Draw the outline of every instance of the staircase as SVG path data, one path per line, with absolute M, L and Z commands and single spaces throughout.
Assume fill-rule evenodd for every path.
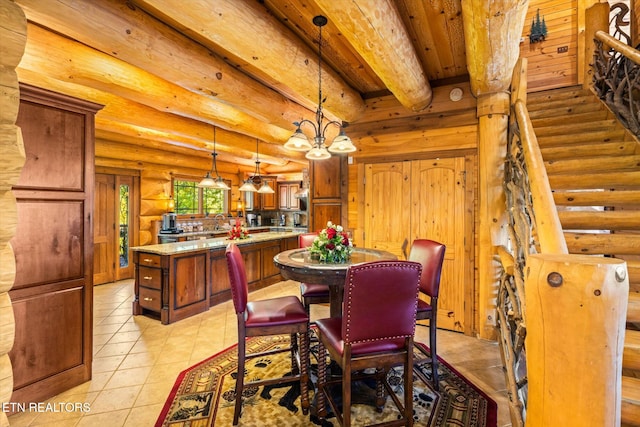
M 579 87 L 573 87 L 528 94 L 527 106 L 544 160 L 568 247 L 570 253 L 613 256 L 627 261 L 630 289 L 623 359 L 622 396 L 622 426 L 640 426 L 640 143 L 618 123 L 614 116 L 594 94 Z

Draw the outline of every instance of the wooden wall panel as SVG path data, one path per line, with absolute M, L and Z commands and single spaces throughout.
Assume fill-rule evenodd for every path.
M 14 387 L 18 389 L 53 376 L 61 372 L 80 366 L 84 363 L 83 350 L 83 336 L 82 332 L 84 325 L 83 291 L 81 282 L 79 286 L 44 293 L 37 291 L 30 296 L 18 299 L 13 304 L 15 317 L 20 320 L 16 325 L 16 344 L 11 353 L 11 357 L 14 370 Z
M 537 91 L 578 84 L 578 16 L 577 9 L 579 0 L 530 0 L 522 36 L 523 40 L 520 45 L 520 56 L 528 58 L 528 91 Z M 532 22 L 536 17 L 538 9 L 547 26 L 547 35 L 544 41 L 536 43 L 530 43 L 529 38 Z M 565 46 L 567 48 L 566 52 L 561 52 Z
M 26 161 L 18 185 L 24 188 L 41 188 L 84 191 L 84 165 L 83 161 L 85 153 L 75 145 L 84 136 L 84 115 L 62 111 L 56 107 L 47 107 L 29 102 L 23 102 L 20 108 L 20 116 L 25 120 L 37 120 L 41 126 L 31 126 L 23 127 L 23 139 L 30 142 L 25 145 Z M 53 145 L 56 150 L 50 150 Z M 41 153 L 48 153 L 44 157 Z
M 83 244 L 85 231 L 82 220 L 85 207 L 83 201 L 62 201 L 52 200 L 18 201 L 18 215 L 19 219 L 16 237 L 12 242 L 16 256 L 17 271 L 14 288 L 15 289 L 56 281 L 76 279 L 83 277 L 84 273 L 84 260 L 86 255 Z M 43 227 L 47 229 L 47 233 L 43 233 Z

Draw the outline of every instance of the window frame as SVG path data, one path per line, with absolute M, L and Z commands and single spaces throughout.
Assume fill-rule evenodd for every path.
M 201 215 L 206 216 L 207 214 L 214 215 L 220 213 L 228 216 L 231 200 L 230 191 L 215 189 L 209 189 L 212 190 L 223 191 L 223 212 L 204 212 L 204 190 L 206 189 L 197 186 L 201 179 L 190 176 L 173 175 L 171 183 L 171 193 L 175 203 L 176 214 L 179 216 L 186 216 Z M 176 197 L 176 181 L 194 183 L 194 188 L 196 192 L 197 201 L 196 212 L 192 212 L 182 213 L 177 211 L 177 207 L 178 201 Z M 223 179 L 227 185 L 231 186 L 230 180 Z

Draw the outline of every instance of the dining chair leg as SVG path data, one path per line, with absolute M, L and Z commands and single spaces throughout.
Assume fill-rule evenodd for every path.
M 318 345 L 317 349 L 318 353 L 317 364 L 318 371 L 317 388 L 318 391 L 316 401 L 316 406 L 317 416 L 321 419 L 325 419 L 327 415 L 326 406 L 325 386 L 327 381 L 327 374 L 326 351 L 324 346 L 321 340 L 318 340 Z
M 404 399 L 405 413 L 407 420 L 407 427 L 413 427 L 413 345 L 411 345 L 407 353 L 407 357 L 406 364 L 404 371 Z
M 375 376 L 376 382 L 376 410 L 378 413 L 382 413 L 384 408 L 385 402 L 385 392 L 384 383 L 387 372 L 382 368 L 377 368 Z
M 310 405 L 309 398 L 309 389 L 308 391 L 309 383 L 309 339 L 307 331 L 300 334 L 300 353 L 301 397 L 301 402 L 302 410 L 304 415 L 308 414 Z
M 350 366 L 347 364 L 343 364 L 344 368 L 343 370 L 342 387 L 342 427 L 351 427 L 351 393 L 352 395 L 351 386 L 351 375 L 352 375 Z
M 438 365 L 436 343 L 437 345 L 436 336 L 437 329 L 434 324 L 433 327 L 430 326 L 430 343 L 429 341 L 431 356 L 432 380 L 434 389 L 437 391 L 439 390 Z M 431 322 L 435 322 L 433 319 Z
M 233 424 L 234 426 L 238 424 L 239 419 L 242 407 L 242 400 L 244 377 L 245 365 L 246 345 L 244 337 L 240 337 L 237 347 L 238 351 L 238 365 L 236 381 L 236 389 L 235 387 L 236 397 L 234 411 Z
M 296 358 L 297 358 L 298 348 L 297 334 L 293 332 L 290 336 L 290 351 L 292 371 L 292 375 L 296 375 L 300 374 L 298 364 Z

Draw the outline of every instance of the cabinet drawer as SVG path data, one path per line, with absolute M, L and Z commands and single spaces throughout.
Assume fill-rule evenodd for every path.
M 139 273 L 138 271 L 139 279 L 139 285 L 159 290 L 161 289 L 162 273 L 161 269 L 152 268 L 141 266 L 139 266 Z
M 139 289 L 139 305 L 142 307 L 153 311 L 160 312 L 161 308 L 161 294 L 159 290 L 150 289 L 141 287 Z
M 161 265 L 161 256 L 156 254 L 142 253 L 140 253 L 139 256 L 138 262 L 140 266 L 160 267 Z

